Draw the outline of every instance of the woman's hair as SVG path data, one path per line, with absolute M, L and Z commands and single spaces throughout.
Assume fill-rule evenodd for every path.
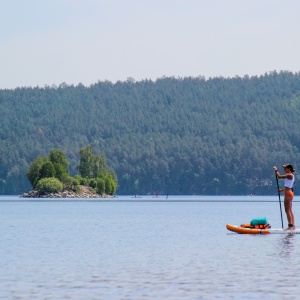
M 295 171 L 295 170 L 291 164 L 286 164 L 281 166 L 284 168 L 285 168 L 289 169 L 293 174 Z

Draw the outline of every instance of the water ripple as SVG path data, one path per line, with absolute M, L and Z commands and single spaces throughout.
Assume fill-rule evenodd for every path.
M 248 221 L 252 218 L 267 215 L 273 226 L 280 227 L 278 208 L 274 203 L 192 203 L 55 203 L 1 203 L 0 236 L 0 299 L 173 299 L 296 299 L 298 295 L 298 286 L 300 274 L 300 237 L 295 235 L 274 235 L 262 236 L 240 235 L 228 232 L 224 225 L 229 222 L 237 224 Z M 299 206 L 296 202 L 294 211 L 298 212 Z

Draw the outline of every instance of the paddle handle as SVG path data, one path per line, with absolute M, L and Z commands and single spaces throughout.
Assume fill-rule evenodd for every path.
M 276 173 L 275 171 L 275 175 L 277 184 L 277 188 L 279 200 L 280 208 L 281 217 L 282 229 L 283 227 L 283 219 L 282 215 L 281 200 L 280 196 L 279 185 L 278 178 Z

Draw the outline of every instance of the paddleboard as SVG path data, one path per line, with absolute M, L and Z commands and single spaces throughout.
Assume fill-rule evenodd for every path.
M 300 229 L 291 230 L 287 230 L 279 228 L 258 229 L 247 228 L 239 226 L 228 224 L 227 223 L 226 228 L 230 231 L 235 232 L 241 234 L 300 234 Z

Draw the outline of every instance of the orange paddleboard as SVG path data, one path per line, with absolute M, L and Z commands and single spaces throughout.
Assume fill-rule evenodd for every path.
M 228 224 L 227 223 L 226 227 L 228 230 L 241 234 L 300 234 L 300 229 L 289 230 L 283 229 L 270 228 L 266 229 L 244 228 L 244 227 Z

